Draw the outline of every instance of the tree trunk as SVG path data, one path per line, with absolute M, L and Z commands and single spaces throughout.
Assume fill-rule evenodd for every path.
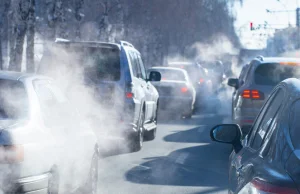
M 30 10 L 29 11 L 29 15 L 27 23 L 27 39 L 26 58 L 26 68 L 27 72 L 32 73 L 36 72 L 35 71 L 34 56 L 34 45 L 35 27 L 35 0 L 31 0 Z
M 22 61 L 23 49 L 24 41 L 26 33 L 26 26 L 24 25 L 19 25 L 17 28 L 16 35 L 16 39 L 14 47 L 12 48 L 13 50 L 13 61 L 10 62 L 14 62 L 10 65 L 9 69 L 13 71 L 21 71 L 22 69 Z
M 0 24 L 0 70 L 3 70 L 3 59 L 2 44 L 3 30 L 3 26 L 4 25 Z

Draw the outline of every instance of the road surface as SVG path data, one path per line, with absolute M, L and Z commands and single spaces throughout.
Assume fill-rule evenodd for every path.
M 231 149 L 230 145 L 223 144 L 212 142 L 209 136 L 209 131 L 213 125 L 223 123 L 230 123 L 229 117 L 213 114 L 202 114 L 193 116 L 191 120 L 176 120 L 160 121 L 158 128 L 157 136 L 154 141 L 145 142 L 141 151 L 134 153 L 123 153 L 115 151 L 99 160 L 99 194 L 188 194 L 227 193 L 228 181 L 228 159 Z

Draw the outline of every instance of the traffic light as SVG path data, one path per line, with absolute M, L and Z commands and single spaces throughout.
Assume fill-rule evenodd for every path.
M 254 30 L 253 26 L 253 22 L 250 22 L 250 29 L 251 31 Z
M 296 11 L 296 23 L 297 27 L 300 27 L 300 8 L 297 8 Z

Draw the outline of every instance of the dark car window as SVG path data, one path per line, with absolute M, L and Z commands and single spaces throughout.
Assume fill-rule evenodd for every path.
M 138 60 L 141 72 L 142 77 L 145 81 L 147 79 L 145 67 L 142 60 L 140 55 L 137 55 L 137 60 Z
M 290 127 L 290 135 L 292 140 L 293 146 L 296 148 L 294 149 L 299 149 L 300 147 L 300 143 L 299 139 L 300 135 L 300 124 L 299 120 L 300 116 L 300 100 L 297 100 L 297 101 L 293 103 L 290 113 L 290 119 L 289 123 Z
M 267 110 L 264 114 L 262 119 L 255 134 L 251 147 L 256 150 L 256 149 L 260 148 L 265 137 L 272 123 L 274 118 L 282 103 L 284 98 L 284 94 L 283 90 L 280 89 L 270 104 L 268 105 Z
M 254 74 L 255 83 L 259 85 L 267 85 L 274 86 L 285 79 L 295 77 L 299 77 L 300 73 L 300 67 L 298 66 L 284 65 L 282 65 L 278 63 L 269 63 L 267 64 L 263 64 L 257 67 Z
M 248 64 L 246 65 L 242 68 L 239 78 L 239 79 L 240 84 L 242 84 L 243 81 L 244 83 L 246 79 L 245 79 L 249 69 L 249 65 Z
M 129 52 L 129 56 L 132 67 L 132 70 L 135 77 L 140 78 L 141 78 L 141 70 L 140 68 L 138 59 L 134 52 Z
M 82 57 L 83 63 L 85 66 L 86 72 L 88 72 L 90 77 L 91 75 L 93 80 L 94 79 L 108 81 L 116 81 L 120 80 L 121 72 L 119 50 L 110 48 L 86 48 L 85 53 L 86 54 Z
M 28 117 L 29 109 L 29 101 L 27 93 L 25 87 L 23 83 L 19 81 L 9 80 L 0 79 L 0 119 L 24 119 Z
M 179 70 L 171 69 L 152 69 L 152 70 L 160 72 L 161 76 L 161 80 L 164 81 L 162 80 L 175 81 L 187 81 L 185 76 L 183 72 Z
M 197 66 L 199 65 L 195 64 L 191 63 L 192 64 L 182 64 L 184 65 L 178 64 L 169 64 L 170 67 L 180 68 L 186 70 L 192 83 L 194 84 L 198 83 L 201 79 L 205 79 L 205 73 L 202 68 Z

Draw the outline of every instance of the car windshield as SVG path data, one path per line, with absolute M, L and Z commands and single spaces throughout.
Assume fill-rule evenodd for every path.
M 167 80 L 165 81 L 186 81 L 186 80 L 185 76 L 183 72 L 179 70 L 169 69 L 154 69 L 154 71 L 157 71 L 161 73 L 161 80 L 163 81 Z
M 263 64 L 257 67 L 254 74 L 255 83 L 259 85 L 263 85 L 274 86 L 276 85 L 285 79 L 295 77 L 299 77 L 300 73 L 300 67 L 298 66 L 286 65 L 282 65 L 278 63 L 266 63 L 268 64 Z
M 0 119 L 24 119 L 29 116 L 28 115 L 28 97 L 23 83 L 22 82 L 9 80 L 0 79 Z

